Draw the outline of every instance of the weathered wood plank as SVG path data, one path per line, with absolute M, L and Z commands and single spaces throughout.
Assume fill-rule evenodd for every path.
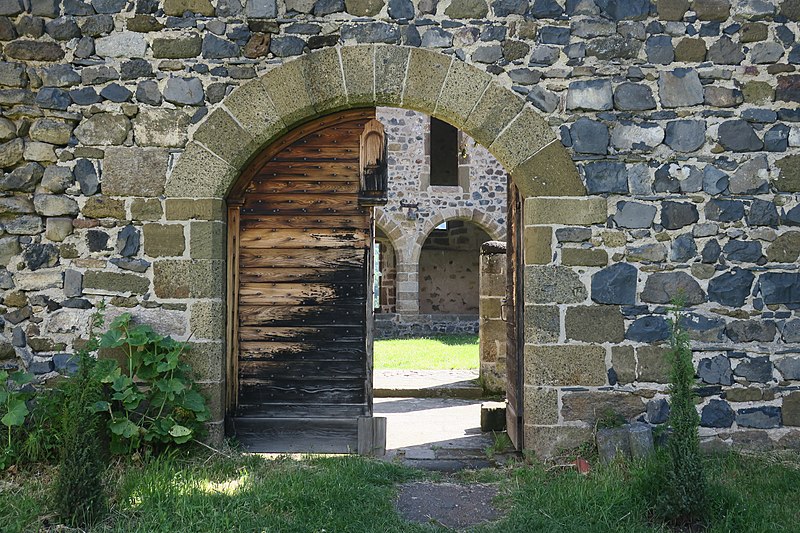
M 366 290 L 363 283 L 354 283 L 350 284 L 340 283 L 323 284 L 283 283 L 240 283 L 239 298 L 239 305 L 320 305 L 350 299 L 364 299 L 366 295 Z
M 261 250 L 257 249 L 247 250 L 243 249 L 240 252 L 240 268 L 244 269 L 255 268 L 295 268 L 299 267 L 318 268 L 363 268 L 366 261 L 366 254 L 364 250 L 341 249 L 343 250 L 289 249 Z
M 273 161 L 264 166 L 255 176 L 248 187 L 255 186 L 257 190 L 263 185 L 269 185 L 272 180 L 281 179 L 312 179 L 317 182 L 323 182 L 330 181 L 337 182 L 354 178 L 358 181 L 359 169 L 357 163 L 350 161 L 327 161 L 306 160 L 302 161 Z
M 360 186 L 357 176 L 350 176 L 339 181 L 318 180 L 314 178 L 307 180 L 288 180 L 281 176 L 280 179 L 267 180 L 262 183 L 254 181 L 246 192 L 260 195 L 265 194 L 358 194 Z
M 296 341 L 301 342 L 307 339 L 313 339 L 314 342 L 325 341 L 357 342 L 364 337 L 364 324 L 351 326 L 316 326 L 310 327 L 302 325 L 296 327 L 264 326 L 239 326 L 239 341 L 261 341 L 276 342 Z M 303 323 L 299 320 L 298 325 Z
M 355 216 L 359 215 L 363 216 L 368 214 L 367 208 L 359 206 L 357 196 L 342 194 L 329 195 L 321 194 L 291 194 L 275 195 L 265 194 L 261 195 L 253 194 L 246 197 L 242 210 L 242 215 L 261 214 L 300 214 L 311 213 L 316 215 L 325 214 L 337 214 Z
M 241 342 L 239 347 L 240 353 L 239 358 L 240 362 L 247 360 L 275 360 L 298 361 L 307 360 L 320 361 L 351 360 L 363 360 L 365 356 L 365 349 L 362 343 L 355 344 L 339 343 L 328 343 L 322 346 L 309 342 L 251 342 Z
M 242 271 L 239 277 L 241 282 L 249 283 L 270 282 L 286 282 L 305 283 L 334 282 L 355 283 L 363 280 L 364 274 L 363 269 L 338 269 L 327 267 L 329 268 L 249 268 Z
M 288 229 L 295 228 L 299 229 L 310 228 L 331 228 L 348 229 L 365 228 L 369 225 L 369 215 L 347 216 L 316 214 L 305 214 L 303 215 L 246 215 L 241 218 L 240 227 L 244 229 Z
M 330 381 L 342 378 L 351 379 L 363 379 L 366 375 L 366 370 L 362 361 L 241 361 L 239 368 L 241 378 L 257 380 L 268 379 L 288 379 L 292 380 L 315 379 L 319 376 L 323 376 Z
M 273 401 L 277 400 L 308 404 L 332 402 L 355 403 L 360 403 L 364 401 L 364 379 L 340 380 L 310 380 L 256 380 L 240 377 L 239 386 L 241 396 L 246 397 L 251 402 Z
M 241 326 L 294 326 L 301 322 L 305 326 L 328 325 L 342 325 L 346 326 L 363 325 L 365 318 L 365 313 L 363 307 L 356 305 L 349 305 L 336 304 L 327 306 L 239 306 L 239 318 Z
M 251 452 L 262 453 L 294 453 L 298 452 L 317 453 L 356 453 L 358 444 L 357 418 L 328 419 L 300 418 L 287 419 L 235 417 L 232 422 L 232 428 L 239 442 Z
M 366 403 L 321 403 L 305 405 L 277 401 L 279 402 L 267 402 L 256 404 L 240 403 L 236 412 L 237 416 L 248 417 L 288 418 L 295 417 L 303 418 L 314 417 L 346 418 L 364 416 L 367 411 Z
M 265 248 L 269 249 L 280 248 L 286 249 L 291 248 L 367 248 L 370 244 L 368 240 L 369 231 L 362 229 L 350 229 L 325 228 L 321 229 L 242 229 L 239 238 L 241 247 L 248 249 Z
M 230 289 L 227 292 L 226 308 L 227 314 L 226 345 L 227 349 L 226 358 L 226 374 L 228 378 L 228 386 L 226 390 L 226 411 L 234 409 L 238 396 L 238 328 L 239 322 L 238 318 L 239 260 L 239 233 L 240 211 L 238 206 L 232 206 L 228 207 L 227 245 L 230 256 L 227 265 L 227 282 Z

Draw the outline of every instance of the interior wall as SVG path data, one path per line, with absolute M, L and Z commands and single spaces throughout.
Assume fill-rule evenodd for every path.
M 480 245 L 491 239 L 487 233 L 475 225 L 464 221 L 449 221 L 447 229 L 435 230 L 429 235 L 423 246 L 419 261 L 419 269 L 420 289 L 419 294 L 420 312 L 428 314 L 474 314 L 478 313 L 479 295 L 479 257 Z

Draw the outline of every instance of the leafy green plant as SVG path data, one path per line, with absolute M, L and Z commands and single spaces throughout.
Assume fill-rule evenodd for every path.
M 116 453 L 132 453 L 144 446 L 156 447 L 160 445 L 183 444 L 199 435 L 210 415 L 204 398 L 195 388 L 191 377 L 191 367 L 180 358 L 188 349 L 188 344 L 157 334 L 149 325 L 134 325 L 128 312 L 116 318 L 99 341 L 99 348 L 120 350 L 125 354 L 125 370 L 112 360 L 102 361 L 101 381 L 110 387 L 110 398 L 96 402 L 95 409 L 109 413 L 108 425 L 111 435 L 111 450 Z
M 19 443 L 14 440 L 15 429 L 20 429 L 30 413 L 26 402 L 33 397 L 33 393 L 22 388 L 33 380 L 33 375 L 20 370 L 10 373 L 5 370 L 0 370 L 0 411 L 2 415 L 0 423 L 7 428 L 5 442 L 0 449 L 0 469 L 4 469 L 15 462 L 18 453 Z

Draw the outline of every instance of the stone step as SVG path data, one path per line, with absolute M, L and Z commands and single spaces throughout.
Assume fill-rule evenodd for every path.
M 466 399 L 480 399 L 484 397 L 483 389 L 475 383 L 471 382 L 459 382 L 442 386 L 422 387 L 389 387 L 375 388 L 373 391 L 375 397 L 382 398 L 398 398 L 402 397 L 411 398 L 443 398 Z

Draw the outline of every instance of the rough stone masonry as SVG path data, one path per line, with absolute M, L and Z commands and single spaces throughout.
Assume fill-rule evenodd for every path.
M 86 335 L 88 315 L 104 299 L 111 315 L 127 310 L 166 333 L 185 339 L 192 331 L 192 360 L 214 405 L 216 426 L 221 429 L 224 389 L 225 191 L 203 181 L 205 173 L 178 171 L 182 161 L 203 161 L 208 171 L 242 171 L 247 157 L 223 159 L 227 141 L 260 147 L 286 126 L 310 114 L 298 104 L 303 94 L 342 87 L 327 94 L 327 110 L 370 103 L 408 107 L 455 121 L 515 172 L 538 173 L 516 158 L 543 116 L 550 128 L 535 135 L 557 135 L 579 170 L 588 197 L 546 198 L 530 194 L 525 203 L 525 446 L 544 455 L 590 438 L 595 419 L 608 407 L 632 419 L 663 424 L 668 412 L 663 345 L 669 333 L 665 315 L 671 298 L 680 292 L 690 308 L 685 323 L 692 337 L 701 397 L 702 434 L 705 446 L 800 447 L 800 229 L 800 72 L 800 0 L 418 0 L 137 0 L 0 0 L 0 107 L 0 180 L 2 327 L 0 365 L 22 365 L 43 380 L 68 370 L 68 355 Z M 543 156 L 529 161 L 558 174 L 561 162 L 551 144 L 542 147 Z M 248 110 L 266 96 L 276 105 L 276 122 Z M 456 82 L 462 93 L 443 91 L 445 65 Z M 502 119 L 507 126 L 495 131 L 489 125 Z M 551 196 L 584 194 L 573 188 Z

